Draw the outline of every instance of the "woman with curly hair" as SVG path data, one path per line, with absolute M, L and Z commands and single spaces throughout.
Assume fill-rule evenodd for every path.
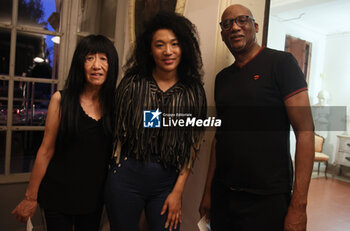
M 172 116 L 167 119 L 181 119 L 182 114 L 202 119 L 206 118 L 206 98 L 201 79 L 202 75 L 202 62 L 197 33 L 195 26 L 185 17 L 169 12 L 161 12 L 148 22 L 143 32 L 137 39 L 135 49 L 132 56 L 127 62 L 125 76 L 118 87 L 115 99 L 116 105 L 114 147 L 114 154 L 106 184 L 106 205 L 112 231 L 136 231 L 142 210 L 144 209 L 146 217 L 150 230 L 179 230 L 179 224 L 181 220 L 181 203 L 183 191 L 199 146 L 203 128 L 189 127 L 168 127 L 164 126 L 148 128 L 148 124 L 142 123 L 147 110 L 154 110 L 151 122 L 160 122 L 162 116 Z
M 25 222 L 33 215 L 39 203 L 44 212 L 48 231 L 95 231 L 99 230 L 103 200 L 103 190 L 108 167 L 108 162 L 112 148 L 112 129 L 113 100 L 118 72 L 118 54 L 112 42 L 102 35 L 89 35 L 79 42 L 73 56 L 71 67 L 63 90 L 53 94 L 49 105 L 47 116 L 44 135 L 42 143 L 38 151 L 25 197 L 12 212 L 18 221 Z

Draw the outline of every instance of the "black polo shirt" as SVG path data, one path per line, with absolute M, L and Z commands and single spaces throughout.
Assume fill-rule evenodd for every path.
M 217 75 L 215 85 L 215 98 L 218 116 L 222 121 L 222 126 L 217 130 L 216 137 L 216 164 L 215 180 L 221 181 L 230 187 L 240 190 L 261 194 L 281 193 L 290 191 L 292 187 L 293 175 L 290 153 L 289 138 L 290 124 L 284 104 L 285 99 L 307 89 L 307 85 L 303 74 L 292 54 L 263 47 L 258 54 L 244 66 L 232 65 L 224 69 Z

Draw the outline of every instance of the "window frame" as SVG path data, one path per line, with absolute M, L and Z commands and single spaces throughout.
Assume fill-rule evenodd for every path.
M 4 80 L 8 81 L 8 103 L 7 122 L 6 126 L 0 125 L 0 131 L 6 131 L 5 168 L 4 174 L 0 174 L 0 185 L 14 183 L 28 182 L 32 172 L 20 173 L 10 173 L 12 134 L 13 131 L 43 131 L 45 126 L 16 126 L 12 125 L 12 113 L 13 105 L 14 85 L 15 81 L 20 81 L 40 83 L 52 83 L 57 85 L 57 90 L 63 89 L 66 78 L 67 78 L 73 55 L 77 44 L 78 38 L 87 36 L 90 33 L 82 32 L 78 32 L 79 22 L 78 18 L 81 5 L 84 0 L 75 1 L 71 0 L 62 0 L 62 5 L 60 19 L 60 32 L 51 31 L 29 27 L 30 26 L 17 25 L 18 13 L 18 0 L 12 0 L 12 17 L 11 24 L 0 23 L 0 29 L 4 29 L 11 30 L 10 54 L 9 67 L 9 75 L 0 75 L 0 80 Z M 57 76 L 58 74 L 58 79 L 46 79 L 30 77 L 15 76 L 15 60 L 16 48 L 17 32 L 26 32 L 49 35 L 56 36 L 60 36 L 60 41 Z M 130 47 L 128 33 L 128 19 L 127 15 L 129 2 L 116 0 L 116 10 L 115 19 L 114 38 L 108 37 L 114 44 L 118 52 L 119 60 L 119 70 L 118 82 L 120 81 L 122 73 L 121 69 L 123 61 L 125 61 L 127 53 Z
M 62 71 L 62 67 L 64 63 L 63 57 L 59 56 L 58 65 L 58 79 L 46 79 L 34 77 L 24 77 L 15 75 L 15 63 L 17 39 L 17 33 L 24 32 L 44 35 L 59 36 L 61 37 L 61 41 L 59 51 L 61 53 L 64 47 L 64 42 L 67 13 L 68 1 L 63 0 L 62 3 L 61 28 L 60 32 L 51 31 L 18 24 L 18 0 L 12 0 L 12 17 L 11 24 L 0 23 L 0 29 L 9 29 L 11 32 L 10 48 L 9 73 L 8 75 L 0 75 L 0 80 L 8 81 L 7 112 L 7 121 L 6 126 L 0 125 L 0 131 L 6 131 L 6 137 L 5 160 L 4 167 L 5 169 L 4 174 L 0 174 L 0 184 L 24 182 L 28 181 L 30 176 L 30 172 L 22 173 L 11 173 L 10 171 L 12 140 L 12 133 L 15 131 L 43 131 L 45 127 L 43 126 L 17 126 L 12 124 L 13 118 L 12 109 L 13 111 L 14 89 L 14 83 L 17 81 L 39 83 L 59 84 Z

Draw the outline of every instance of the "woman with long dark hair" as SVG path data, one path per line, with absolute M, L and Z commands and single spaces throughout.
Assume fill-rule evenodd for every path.
M 144 210 L 150 230 L 178 230 L 181 219 L 181 201 L 184 188 L 194 159 L 198 149 L 203 128 L 190 127 L 158 127 L 162 121 L 160 116 L 171 115 L 168 119 L 186 119 L 185 114 L 202 119 L 206 118 L 206 98 L 201 79 L 202 75 L 202 62 L 197 33 L 195 26 L 185 17 L 169 12 L 160 12 L 146 26 L 144 31 L 137 39 L 133 55 L 127 62 L 125 75 L 117 89 L 116 99 L 114 154 L 107 180 L 105 193 L 107 209 L 112 231 L 136 231 L 142 210 Z
M 53 94 L 48 110 L 43 141 L 38 151 L 28 187 L 24 198 L 12 212 L 18 221 L 25 222 L 33 215 L 37 207 L 38 201 L 45 214 L 46 223 L 48 231 L 56 230 L 63 231 L 81 230 L 85 231 L 89 230 L 94 231 L 98 230 L 100 221 L 103 202 L 103 187 L 107 171 L 108 160 L 112 151 L 112 129 L 113 99 L 118 73 L 118 55 L 113 43 L 104 36 L 100 35 L 89 35 L 79 42 L 75 51 L 67 80 L 64 89 Z

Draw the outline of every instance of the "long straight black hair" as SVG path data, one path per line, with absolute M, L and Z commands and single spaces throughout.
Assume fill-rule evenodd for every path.
M 64 93 L 61 98 L 60 113 L 61 113 L 60 130 L 61 134 L 70 136 L 77 133 L 79 117 L 80 97 L 84 89 L 86 82 L 84 67 L 85 59 L 88 54 L 105 53 L 108 60 L 108 70 L 106 79 L 99 92 L 99 98 L 103 115 L 102 120 L 104 129 L 106 133 L 112 133 L 112 115 L 114 108 L 113 97 L 116 85 L 118 74 L 118 54 L 113 44 L 109 39 L 102 35 L 90 35 L 83 38 L 78 44 L 74 53 L 67 80 L 65 81 Z

